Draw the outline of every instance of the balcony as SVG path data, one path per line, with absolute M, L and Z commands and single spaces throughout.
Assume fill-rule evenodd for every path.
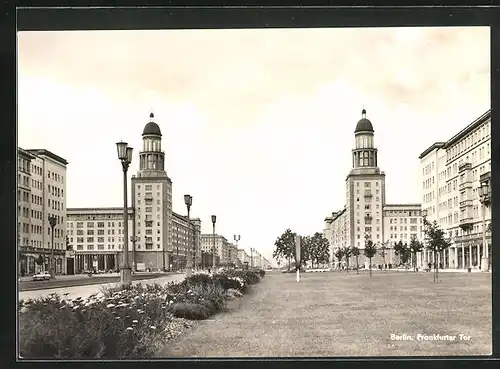
M 472 229 L 473 227 L 473 218 L 468 216 L 468 217 L 461 219 L 460 218 L 460 223 L 459 225 L 462 230 Z
M 464 171 L 471 170 L 472 168 L 472 164 L 467 162 L 465 163 L 461 163 L 463 164 L 459 165 L 458 169 L 459 173 Z
M 467 200 L 460 201 L 459 205 L 461 209 L 465 207 L 472 206 L 473 204 L 473 200 L 471 199 L 465 199 Z
M 146 220 L 145 223 L 145 227 L 152 227 L 153 225 L 153 221 L 151 220 Z
M 372 216 L 368 214 L 364 216 L 365 221 L 371 221 L 372 220 Z
M 153 198 L 152 193 L 146 193 L 144 199 L 147 200 L 153 200 Z
M 372 198 L 372 196 L 373 196 L 371 192 L 365 192 L 364 195 L 365 198 Z
M 464 190 L 468 188 L 472 188 L 472 181 L 471 181 L 467 179 L 463 182 L 459 184 L 459 191 Z

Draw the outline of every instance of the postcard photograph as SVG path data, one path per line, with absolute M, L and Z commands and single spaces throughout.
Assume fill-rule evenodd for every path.
M 17 206 L 18 211 L 18 358 L 43 360 L 189 358 L 480 356 L 492 354 L 490 27 L 394 27 L 390 28 L 327 28 L 209 29 L 82 31 L 19 31 L 17 36 L 18 136 Z

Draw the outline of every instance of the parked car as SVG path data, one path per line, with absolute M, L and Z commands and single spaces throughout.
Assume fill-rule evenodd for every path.
M 48 280 L 52 279 L 49 273 L 50 272 L 45 271 L 37 274 L 33 275 L 33 281 Z

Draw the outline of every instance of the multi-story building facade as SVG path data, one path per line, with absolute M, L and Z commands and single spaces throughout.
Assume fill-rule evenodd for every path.
M 191 240 L 188 242 L 188 226 L 187 217 L 173 212 L 173 231 L 172 265 L 176 269 L 185 269 L 187 264 L 188 255 L 192 255 L 193 250 L 192 249 L 195 244 L 197 253 L 196 258 L 196 266 L 200 265 L 201 261 L 202 248 L 201 237 L 201 220 L 198 218 L 194 218 L 190 219 L 191 230 L 190 235 Z
M 250 264 L 250 257 L 248 253 L 243 249 L 242 248 L 238 248 L 237 251 L 237 260 L 236 264 L 240 267 L 245 265 L 247 263 L 249 266 Z
M 394 245 L 400 242 L 408 246 L 413 238 L 420 241 L 422 240 L 422 228 L 423 222 L 421 206 L 420 204 L 385 204 L 383 211 L 383 219 L 384 229 L 383 233 L 385 237 L 384 241 L 384 245 L 388 248 L 386 258 L 386 263 L 391 263 L 398 262 L 398 259 L 394 252 Z M 421 265 L 421 253 L 417 253 L 417 265 Z M 410 261 L 413 262 L 413 254 Z
M 221 235 L 215 234 L 215 245 L 216 261 L 216 265 L 223 265 L 229 263 L 229 247 L 230 243 L 228 241 L 225 237 Z M 214 234 L 201 234 L 201 250 L 211 255 L 213 253 L 214 243 Z
M 75 251 L 75 273 L 82 273 L 90 270 L 103 271 L 114 271 L 118 272 L 123 259 L 123 250 L 125 242 L 123 231 L 124 209 L 117 207 L 110 207 L 106 208 L 67 208 L 67 224 L 68 240 Z M 133 208 L 128 208 L 128 217 L 129 229 L 131 229 L 134 219 Z M 129 246 L 129 252 L 134 250 Z
M 366 237 L 379 246 L 383 244 L 390 248 L 400 240 L 404 243 L 410 240 L 403 238 L 411 232 L 393 232 L 392 244 L 390 244 L 390 221 L 385 225 L 384 214 L 391 214 L 396 211 L 402 213 L 406 211 L 411 212 L 413 217 L 413 212 L 420 213 L 419 205 L 386 204 L 385 179 L 385 173 L 380 169 L 378 161 L 378 151 L 374 143 L 374 130 L 371 121 L 366 118 L 366 110 L 362 109 L 362 117 L 358 122 L 354 131 L 355 143 L 352 152 L 352 168 L 346 179 L 346 186 L 345 190 L 346 204 L 342 210 L 332 213 L 331 217 L 325 218 L 323 231 L 330 244 L 330 253 L 332 264 L 337 265 L 334 255 L 339 248 L 355 246 L 360 249 L 359 263 L 368 267 L 369 260 L 363 255 Z M 385 259 L 386 264 L 395 262 L 394 253 L 389 249 Z M 372 260 L 372 264 L 384 264 L 384 257 L 378 253 Z M 352 266 L 355 261 L 353 256 L 349 261 Z M 420 224 L 420 220 L 417 215 L 417 223 Z M 421 234 L 418 234 L 417 238 L 421 240 Z
M 66 167 L 68 163 L 65 159 L 45 149 L 34 149 L 28 150 L 18 149 L 18 233 L 19 271 L 28 274 L 32 274 L 49 269 L 49 258 L 54 255 L 55 270 L 56 274 L 63 274 L 67 273 L 66 256 Z M 54 244 L 51 246 L 52 230 L 49 224 L 49 216 L 55 216 L 57 221 L 54 230 Z
M 439 142 L 432 145 L 420 155 L 423 195 L 423 208 L 426 212 L 427 220 L 431 222 L 437 221 L 440 227 L 445 230 L 451 242 L 451 247 L 438 256 L 437 262 L 446 267 L 462 269 L 469 268 L 479 268 L 481 259 L 483 255 L 482 238 L 482 208 L 478 189 L 481 183 L 487 183 L 490 187 L 491 159 L 491 111 L 489 110 L 445 142 Z M 485 207 L 486 231 L 488 247 L 487 258 L 491 253 L 491 233 L 489 226 L 491 219 L 491 211 L 489 207 Z M 432 254 L 428 252 L 424 256 L 425 262 L 435 262 Z
M 67 208 L 67 225 L 69 241 L 76 253 L 75 272 L 80 273 L 93 269 L 100 271 L 119 271 L 123 258 L 124 237 L 123 232 L 123 208 L 113 207 L 109 208 Z M 165 258 L 166 269 L 185 268 L 188 247 L 187 224 L 187 217 L 174 213 L 173 234 L 174 246 L 172 255 L 162 249 L 157 249 L 153 251 L 145 250 L 140 242 L 135 242 L 129 242 L 129 261 L 132 267 L 137 270 L 162 270 Z M 199 238 L 201 221 L 195 217 L 191 222 L 191 248 Z M 128 215 L 129 230 L 133 228 L 134 217 L 134 208 L 128 208 Z M 149 253 L 145 258 L 140 256 L 144 253 Z M 167 264 L 166 259 L 170 259 L 171 263 Z M 154 258 L 150 254 L 154 252 Z

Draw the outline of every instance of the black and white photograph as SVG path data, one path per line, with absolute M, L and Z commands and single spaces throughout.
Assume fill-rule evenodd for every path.
M 18 358 L 43 360 L 310 357 L 484 356 L 492 354 L 492 292 L 490 27 L 395 27 L 25 31 L 17 32 L 17 206 Z

